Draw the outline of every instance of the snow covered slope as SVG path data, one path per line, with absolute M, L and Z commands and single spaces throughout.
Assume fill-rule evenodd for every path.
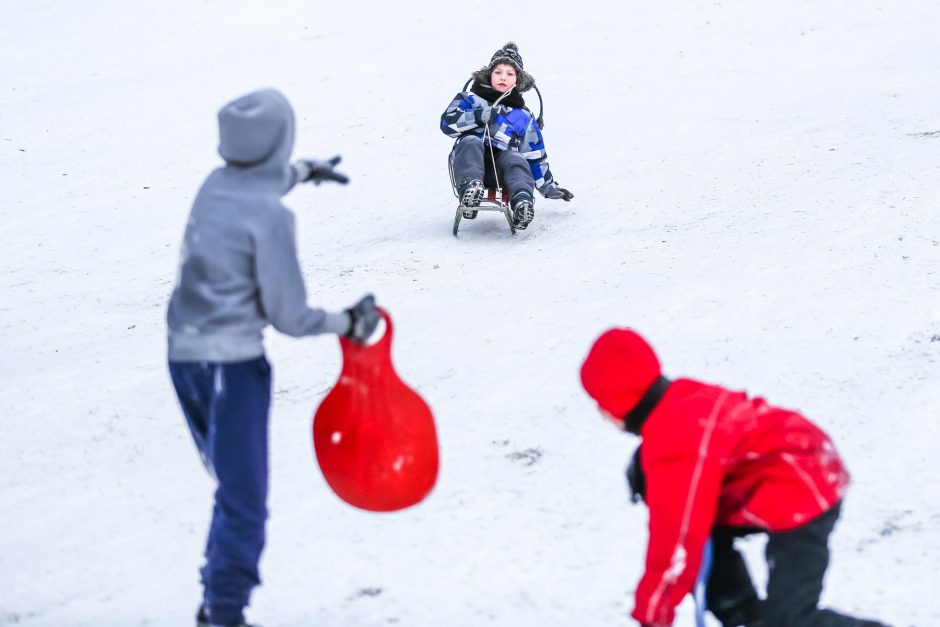
M 335 340 L 270 337 L 267 345 L 275 370 L 270 537 L 250 615 L 271 627 L 626 625 L 645 550 L 645 511 L 628 505 L 621 472 L 636 441 L 604 424 L 578 385 L 577 370 L 593 338 L 610 325 L 632 325 L 652 340 L 668 372 L 743 388 L 804 412 L 831 433 L 855 478 L 836 534 L 825 603 L 906 626 L 939 624 L 940 500 L 934 482 L 940 474 L 940 276 L 940 85 L 939 4 L 933 0 L 606 2 L 520 2 L 478 11 L 429 1 L 316 3 L 201 0 L 158 2 L 4 0 L 0 28 L 0 382 L 0 625 L 93 627 L 191 624 L 212 487 L 193 449 L 165 371 L 164 317 L 189 204 L 204 176 L 217 165 L 215 111 L 225 102 L 257 87 L 278 87 L 298 111 L 297 156 L 343 155 L 349 188 L 299 187 L 286 200 L 297 212 L 301 255 L 313 303 L 337 310 L 372 290 L 396 318 L 396 365 L 434 408 L 441 436 L 443 472 L 432 498 L 413 510 L 385 516 L 354 511 L 331 495 L 313 460 L 309 417 L 339 371 Z M 463 224 L 459 239 L 450 235 L 454 206 L 444 165 L 451 142 L 437 130 L 438 116 L 469 75 L 512 38 L 546 97 L 546 142 L 554 174 L 577 195 L 572 203 L 538 200 L 534 224 L 514 238 L 496 214 Z M 691 625 L 691 606 L 684 604 L 677 624 Z

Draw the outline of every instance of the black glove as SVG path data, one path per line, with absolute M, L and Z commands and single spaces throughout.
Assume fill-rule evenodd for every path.
M 365 343 L 375 330 L 380 319 L 380 315 L 378 309 L 376 308 L 374 295 L 370 294 L 365 296 L 350 308 L 346 309 L 345 313 L 349 315 L 350 319 L 350 325 L 344 336 L 358 343 Z
M 575 196 L 570 191 L 564 188 L 560 187 L 557 183 L 553 183 L 543 194 L 544 197 L 548 199 L 561 199 L 565 201 L 569 201 Z
M 349 178 L 345 175 L 334 170 L 334 167 L 341 161 L 341 157 L 337 155 L 331 159 L 323 161 L 315 160 L 300 160 L 296 162 L 295 167 L 298 173 L 298 180 L 301 182 L 312 182 L 317 185 L 325 181 L 331 181 L 346 184 L 349 182 Z
M 645 502 L 646 490 L 646 482 L 644 473 L 641 464 L 641 446 L 637 446 L 626 470 L 626 477 L 630 492 L 630 499 L 632 503 Z

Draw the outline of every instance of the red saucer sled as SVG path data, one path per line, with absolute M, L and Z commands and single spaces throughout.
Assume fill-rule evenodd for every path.
M 434 486 L 439 468 L 438 446 L 433 416 L 425 401 L 398 377 L 391 360 L 393 326 L 389 314 L 380 308 L 386 327 L 384 336 L 374 345 L 361 344 L 340 337 L 343 364 L 339 379 L 321 403 L 314 416 L 312 429 L 316 457 L 321 470 L 332 490 L 343 500 L 356 507 L 372 511 L 392 511 L 407 508 L 423 500 Z

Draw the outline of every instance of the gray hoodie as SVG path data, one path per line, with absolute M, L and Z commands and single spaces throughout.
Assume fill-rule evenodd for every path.
M 294 186 L 297 176 L 289 161 L 294 139 L 294 115 L 288 100 L 276 90 L 268 90 L 251 93 L 223 107 L 219 113 L 220 137 L 219 152 L 227 164 L 211 173 L 196 196 L 185 232 L 177 281 L 170 300 L 167 314 L 169 355 L 171 361 L 236 362 L 263 355 L 262 331 L 269 322 L 280 332 L 296 337 L 326 333 L 344 333 L 349 326 L 349 315 L 310 308 L 306 303 L 306 292 L 297 257 L 293 214 L 281 204 L 281 197 Z

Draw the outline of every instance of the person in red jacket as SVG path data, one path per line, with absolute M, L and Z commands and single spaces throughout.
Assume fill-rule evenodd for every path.
M 828 538 L 838 517 L 849 476 L 829 437 L 803 416 L 738 392 L 688 379 L 666 380 L 654 351 L 642 337 L 630 329 L 610 329 L 596 340 L 581 368 L 581 383 L 605 416 L 621 428 L 642 438 L 642 454 L 638 460 L 645 486 L 642 492 L 649 509 L 649 537 L 645 569 L 636 591 L 636 605 L 631 615 L 644 627 L 667 627 L 673 624 L 675 608 L 693 587 L 709 537 L 713 547 L 712 568 L 706 588 L 706 607 L 727 627 L 886 627 L 876 621 L 855 618 L 817 607 L 829 559 Z M 766 554 L 769 570 L 766 598 L 760 602 L 741 555 L 733 546 L 734 537 L 757 532 L 768 533 Z

